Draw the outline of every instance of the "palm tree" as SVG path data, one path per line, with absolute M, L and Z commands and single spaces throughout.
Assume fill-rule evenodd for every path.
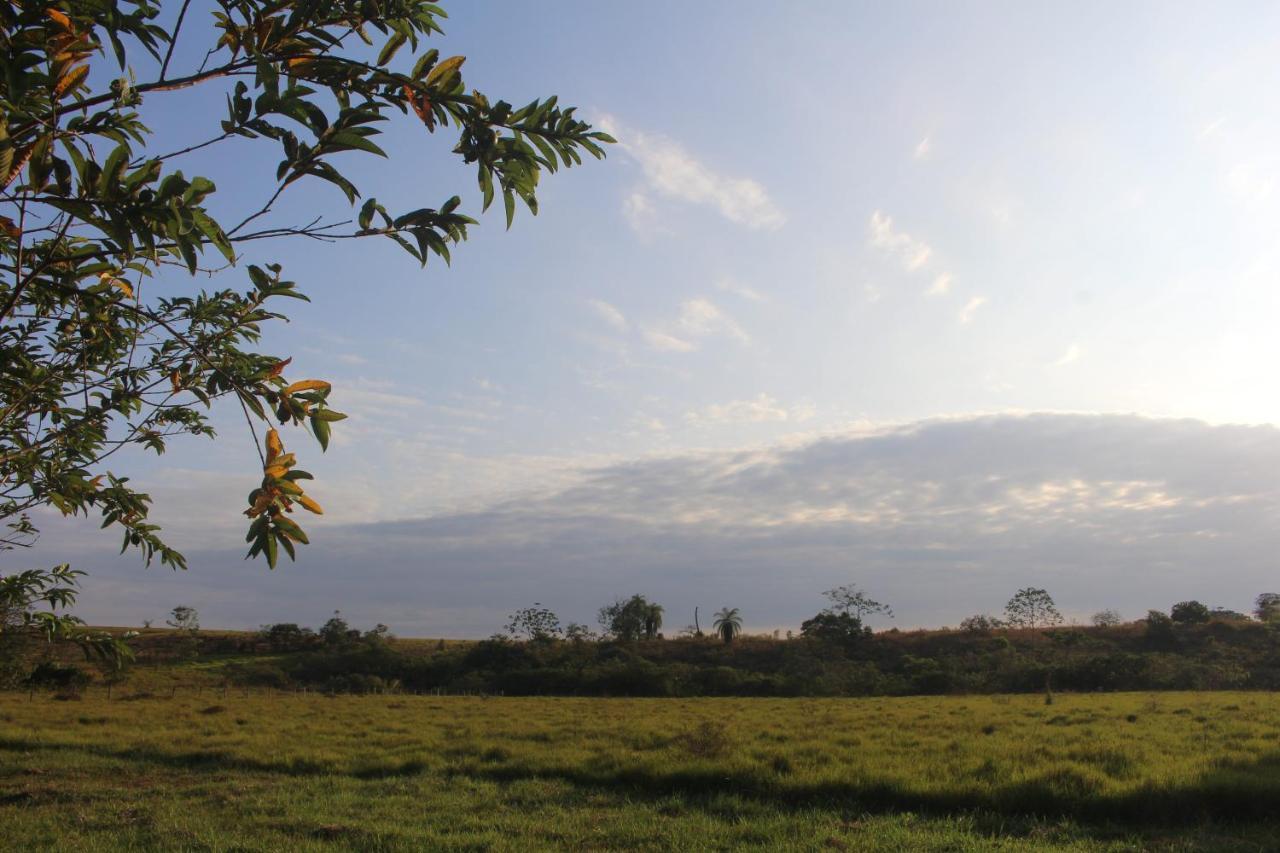
M 715 614 L 715 619 L 712 627 L 725 643 L 729 643 L 742 632 L 742 622 L 738 608 L 723 608 Z
M 662 626 L 662 622 L 664 610 L 661 605 L 654 603 L 649 603 L 644 614 L 644 630 L 646 639 L 653 640 L 657 635 Z

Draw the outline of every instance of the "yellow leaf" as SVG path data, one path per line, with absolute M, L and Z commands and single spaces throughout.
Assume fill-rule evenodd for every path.
M 171 372 L 170 377 L 173 393 L 176 394 L 181 391 L 181 380 L 179 371 L 175 369 Z
M 456 74 L 465 61 L 465 56 L 453 56 L 442 61 L 435 65 L 424 81 L 426 86 L 430 87 L 436 84 L 447 80 Z
M 55 96 L 59 97 L 83 81 L 89 72 L 89 66 L 86 64 L 77 66 L 60 79 L 54 89 Z
M 132 287 L 127 281 L 115 277 L 108 273 L 101 273 L 99 277 L 101 282 L 109 284 L 117 288 L 128 297 L 132 298 L 134 294 Z
M 276 478 L 283 477 L 287 472 L 289 466 L 279 464 L 278 461 L 265 468 L 264 473 L 269 477 Z
M 317 503 L 309 497 L 303 495 L 298 497 L 298 502 L 306 509 L 316 514 L 323 514 L 323 510 L 318 503 Z
M 267 461 L 269 465 L 283 450 L 283 444 L 276 430 L 273 428 L 268 431 L 266 439 Z
M 286 387 L 285 394 L 291 394 L 304 391 L 317 390 L 330 390 L 331 384 L 321 380 L 309 379 L 293 383 Z

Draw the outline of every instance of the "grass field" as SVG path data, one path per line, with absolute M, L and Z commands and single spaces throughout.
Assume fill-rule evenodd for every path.
M 60 701 L 43 694 L 0 694 L 0 844 L 6 849 L 370 850 L 697 849 L 992 850 L 1275 849 L 1280 810 L 1280 700 L 1258 693 L 1060 695 L 1051 706 L 1038 696 L 863 699 L 538 699 L 216 693 L 208 689 L 136 698 L 93 691 L 85 699 Z

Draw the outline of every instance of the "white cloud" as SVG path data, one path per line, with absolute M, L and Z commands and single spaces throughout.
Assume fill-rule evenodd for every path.
M 871 245 L 897 257 L 907 272 L 917 271 L 927 264 L 932 254 L 932 249 L 927 243 L 895 229 L 891 217 L 877 210 L 872 213 L 869 222 L 869 240 Z
M 1225 117 L 1220 117 L 1205 124 L 1198 133 L 1198 137 L 1201 141 L 1214 135 L 1222 128 L 1226 121 Z
M 681 329 L 691 336 L 705 337 L 717 334 L 724 334 L 746 344 L 750 339 L 746 332 L 730 317 L 717 306 L 704 297 L 683 301 L 677 323 Z
M 1081 357 L 1082 353 L 1081 347 L 1073 342 L 1064 353 L 1056 360 L 1052 362 L 1052 366 L 1064 366 L 1076 361 Z
M 715 285 L 717 289 L 740 297 L 749 301 L 760 303 L 768 301 L 765 295 L 731 277 L 723 276 L 717 280 Z
M 624 314 L 615 306 L 602 300 L 594 299 L 589 299 L 588 303 L 603 321 L 619 331 L 624 331 L 630 326 Z
M 921 160 L 927 158 L 931 152 L 931 140 L 927 135 L 916 145 L 913 153 L 914 159 Z
M 806 403 L 788 407 L 779 403 L 777 399 L 763 392 L 753 398 L 728 402 L 723 404 L 713 404 L 699 410 L 687 412 L 684 419 L 692 425 L 699 426 L 732 423 L 790 422 L 800 423 L 810 419 L 816 414 L 816 408 L 811 404 Z
M 657 212 L 649 195 L 641 190 L 634 190 L 625 197 L 623 203 L 623 213 L 624 217 L 635 232 L 643 238 L 649 239 L 662 234 L 668 233 L 667 229 L 662 225 Z
M 650 346 L 660 351 L 687 352 L 696 349 L 701 340 L 717 336 L 728 337 L 744 344 L 750 343 L 750 336 L 733 318 L 704 296 L 683 301 L 678 315 L 673 321 L 662 326 L 645 328 L 641 333 Z
M 698 160 L 676 141 L 659 135 L 621 129 L 613 116 L 602 116 L 596 124 L 617 138 L 621 147 L 637 160 L 645 174 L 645 187 L 649 192 L 690 203 L 714 207 L 728 220 L 752 229 L 775 230 L 785 225 L 786 217 L 774 203 L 763 186 L 753 179 L 729 177 L 718 173 Z M 636 216 L 642 214 L 647 218 L 653 209 L 647 194 L 637 191 L 628 198 L 624 209 L 634 226 Z
M 680 352 L 688 352 L 695 349 L 695 345 L 688 341 L 676 337 L 661 330 L 646 327 L 643 331 L 643 336 L 650 346 L 659 351 Z
M 353 353 L 343 353 L 335 356 L 336 360 L 344 364 L 356 366 L 361 366 L 366 365 L 370 362 L 367 358 Z
M 936 276 L 931 286 L 926 292 L 927 295 L 944 295 L 949 292 L 952 282 L 952 274 L 945 272 Z
M 967 324 L 972 321 L 977 310 L 987 303 L 988 299 L 982 296 L 974 296 L 969 299 L 959 312 L 957 321 L 961 324 Z

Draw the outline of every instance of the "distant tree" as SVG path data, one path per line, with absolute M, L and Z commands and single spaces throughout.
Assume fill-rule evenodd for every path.
M 565 628 L 565 638 L 574 642 L 584 642 L 597 640 L 597 636 L 590 629 L 587 625 L 574 622 L 570 622 Z
M 1215 607 L 1210 610 L 1210 616 L 1212 620 L 1217 621 L 1230 622 L 1249 621 L 1250 617 L 1246 614 L 1226 608 L 1220 607 Z
M 1096 613 L 1091 617 L 1091 621 L 1094 626 L 1104 628 L 1114 627 L 1122 623 L 1122 617 L 1115 609 L 1104 609 Z
M 738 608 L 723 608 L 715 614 L 713 628 L 725 643 L 731 643 L 742 631 L 742 622 Z
M 655 606 L 641 595 L 637 594 L 625 599 L 620 598 L 611 604 L 601 608 L 598 614 L 598 621 L 605 634 L 621 641 L 633 641 L 647 635 L 647 626 L 652 622 L 654 615 L 651 608 Z M 657 622 L 660 626 L 660 611 Z
M 801 635 L 806 638 L 844 646 L 850 645 L 871 635 L 871 629 L 866 627 L 856 615 L 848 612 L 836 613 L 829 610 L 823 610 L 812 618 L 804 621 L 801 626 Z
M 1193 600 L 1176 603 L 1171 609 L 1170 616 L 1173 622 L 1180 624 L 1196 624 L 1208 622 L 1211 617 L 1210 609 L 1201 602 Z
M 347 645 L 353 640 L 353 634 L 358 637 L 358 632 L 353 632 L 349 625 L 341 615 L 340 610 L 335 610 L 333 616 L 327 620 L 318 632 L 321 639 L 325 645 L 333 647 Z
M 177 606 L 172 611 L 171 619 L 166 620 L 166 624 L 173 628 L 194 634 L 199 631 L 199 618 L 196 609 L 188 606 Z
M 509 636 L 535 641 L 548 641 L 560 638 L 564 633 L 555 613 L 535 602 L 533 606 L 521 609 L 511 615 L 505 629 Z
M 889 606 L 871 599 L 855 585 L 849 584 L 825 591 L 823 595 L 831 602 L 827 610 L 836 614 L 849 613 L 855 617 L 861 622 L 865 622 L 867 617 L 878 614 L 882 614 L 892 618 L 893 612 Z
M 1028 587 L 1020 590 L 1009 600 L 1005 607 L 1005 620 L 1010 626 L 1024 628 L 1045 627 L 1060 624 L 1063 620 L 1052 599 L 1045 589 Z
M 960 629 L 968 633 L 985 634 L 1004 627 L 1004 623 L 996 617 L 985 614 L 977 614 L 964 618 L 960 624 Z
M 1145 621 L 1146 625 L 1146 635 L 1149 640 L 1162 644 L 1173 643 L 1176 639 L 1174 628 L 1174 623 L 1171 617 L 1161 610 L 1149 610 Z
M 1280 593 L 1269 592 L 1260 594 L 1255 601 L 1254 614 L 1259 621 L 1267 622 L 1280 621 Z
M 177 631 L 180 638 L 176 645 L 178 656 L 183 659 L 192 659 L 198 656 L 199 650 L 199 619 L 196 609 L 188 606 L 177 606 L 172 611 L 171 618 L 166 620 L 166 624 Z
M 649 603 L 645 613 L 644 626 L 644 630 L 645 638 L 651 640 L 656 638 L 662 626 L 663 620 L 664 609 L 661 605 L 654 603 Z
M 315 632 L 308 628 L 301 627 L 294 623 L 277 623 L 270 625 L 263 626 L 261 633 L 263 638 L 273 650 L 284 651 L 296 650 L 304 647 L 315 636 Z

